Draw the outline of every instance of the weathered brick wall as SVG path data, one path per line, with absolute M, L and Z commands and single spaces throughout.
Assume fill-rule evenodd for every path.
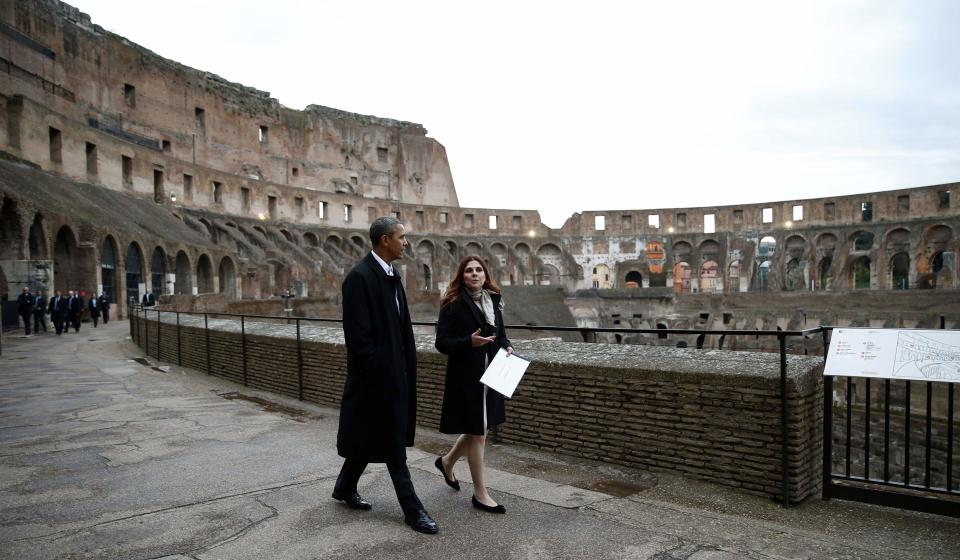
M 778 499 L 781 492 L 781 418 L 778 356 L 769 354 L 543 341 L 517 341 L 517 351 L 534 361 L 507 408 L 507 422 L 497 431 L 503 441 L 528 445 L 558 453 L 629 466 L 680 473 Z M 238 321 L 218 320 L 209 322 L 209 373 L 232 381 L 295 398 L 299 397 L 299 363 L 294 325 L 246 322 L 243 338 Z M 791 355 L 788 360 L 788 490 L 791 501 L 800 501 L 819 491 L 820 479 L 822 412 L 822 359 Z M 345 350 L 339 328 L 303 324 L 301 332 L 303 400 L 338 407 L 345 375 Z M 208 372 L 207 335 L 201 318 L 183 319 L 178 331 L 173 312 L 163 315 L 159 335 L 159 360 Z M 421 426 L 435 429 L 439 424 L 446 358 L 433 349 L 431 336 L 418 336 L 418 419 Z M 153 357 L 158 357 L 157 321 L 134 317 L 134 340 Z

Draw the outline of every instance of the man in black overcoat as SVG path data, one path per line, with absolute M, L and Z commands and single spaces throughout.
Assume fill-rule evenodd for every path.
M 17 297 L 19 315 L 23 319 L 25 328 L 25 333 L 28 337 L 31 333 L 31 321 L 33 317 L 33 312 L 35 303 L 35 299 L 28 287 L 22 287 L 22 293 Z
M 67 323 L 64 329 L 66 332 L 72 326 L 77 334 L 79 331 L 83 306 L 82 298 L 72 290 L 70 290 L 67 305 Z
M 88 301 L 88 307 L 89 315 L 96 329 L 101 313 L 99 305 L 99 301 L 95 294 L 96 293 L 91 293 L 91 296 Z
M 62 296 L 60 290 L 56 290 L 54 296 L 50 298 L 49 309 L 52 321 L 55 327 L 57 335 L 61 335 L 64 330 L 67 311 L 67 299 Z
M 108 324 L 109 318 L 109 314 L 110 302 L 108 298 L 105 293 L 101 293 L 101 295 L 97 298 L 104 324 Z
M 344 280 L 342 290 L 343 328 L 347 352 L 347 375 L 342 399 L 337 444 L 338 452 L 345 460 L 332 495 L 354 509 L 369 510 L 372 506 L 357 493 L 357 483 L 368 463 L 386 463 L 407 524 L 419 532 L 433 534 L 439 531 L 437 523 L 428 515 L 416 494 L 406 462 L 406 447 L 413 446 L 416 423 L 416 350 L 408 307 L 398 271 L 389 263 L 400 258 L 407 243 L 403 226 L 395 217 L 380 217 L 369 227 L 373 251 L 354 267 Z
M 42 326 L 43 332 L 47 332 L 46 313 L 47 312 L 48 300 L 45 295 L 45 291 L 40 289 L 35 299 L 35 303 L 33 313 L 33 329 L 35 333 L 39 333 Z

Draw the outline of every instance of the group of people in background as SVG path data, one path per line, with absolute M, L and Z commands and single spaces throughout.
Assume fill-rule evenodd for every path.
M 54 296 L 48 298 L 43 290 L 39 290 L 36 296 L 31 293 L 29 287 L 24 287 L 17 299 L 18 313 L 24 323 L 25 332 L 26 336 L 31 336 L 31 322 L 33 333 L 39 333 L 42 327 L 43 333 L 48 331 L 46 317 L 48 313 L 58 336 L 72 327 L 76 333 L 79 330 L 84 309 L 88 311 L 95 328 L 101 316 L 105 325 L 109 322 L 110 299 L 103 293 L 98 296 L 86 299 L 79 293 L 70 289 L 65 297 L 60 290 L 56 290 Z

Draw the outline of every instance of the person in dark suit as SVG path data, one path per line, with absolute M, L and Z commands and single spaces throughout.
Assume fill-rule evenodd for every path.
M 347 352 L 347 375 L 342 397 L 337 440 L 337 453 L 345 459 L 333 491 L 333 498 L 345 502 L 350 508 L 368 510 L 373 506 L 357 493 L 357 483 L 368 463 L 386 463 L 406 523 L 420 533 L 437 534 L 439 527 L 426 511 L 416 494 L 406 462 L 406 447 L 413 446 L 416 423 L 416 350 L 407 302 L 398 271 L 390 263 L 402 256 L 406 243 L 404 226 L 394 217 L 381 217 L 372 222 L 369 234 L 374 249 L 348 273 L 342 284 L 343 329 Z
M 49 309 L 51 319 L 55 327 L 57 335 L 61 335 L 65 326 L 65 321 L 67 313 L 67 299 L 61 296 L 61 290 L 56 290 L 54 297 L 50 298 Z
M 29 287 L 22 287 L 22 293 L 17 297 L 18 307 L 18 312 L 24 323 L 25 333 L 27 336 L 31 335 L 31 321 L 33 318 L 33 313 L 35 302 L 35 298 L 30 292 Z
M 88 309 L 89 315 L 93 323 L 95 328 L 97 328 L 101 312 L 99 305 L 98 298 L 92 293 L 88 301 Z
M 35 303 L 33 311 L 33 329 L 35 333 L 39 333 L 41 326 L 44 332 L 47 332 L 46 314 L 47 312 L 48 300 L 43 290 L 38 290 L 38 294 L 35 299 Z
M 152 292 L 146 292 L 143 297 L 141 302 L 144 307 L 151 307 L 155 305 L 155 298 Z
M 68 293 L 69 295 L 67 299 L 67 323 L 64 330 L 68 332 L 71 325 L 77 334 L 79 331 L 81 320 L 81 315 L 83 308 L 83 302 L 81 297 L 71 289 Z
M 440 426 L 440 433 L 461 434 L 447 454 L 437 458 L 435 465 L 448 485 L 459 491 L 459 483 L 453 475 L 453 466 L 462 457 L 466 455 L 474 487 L 474 494 L 471 501 L 475 508 L 492 513 L 506 513 L 505 507 L 492 499 L 485 486 L 483 475 L 484 450 L 487 430 L 505 421 L 504 396 L 480 383 L 480 378 L 501 347 L 510 355 L 514 351 L 504 329 L 500 288 L 490 275 L 484 261 L 479 256 L 468 256 L 462 260 L 442 299 L 437 326 L 435 347 L 448 357 Z
M 109 318 L 109 313 L 110 303 L 109 298 L 104 294 L 106 293 L 102 293 L 97 299 L 101 314 L 105 325 L 108 324 Z

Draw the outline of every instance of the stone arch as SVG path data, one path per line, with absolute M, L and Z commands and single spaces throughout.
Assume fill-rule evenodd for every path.
M 688 260 L 693 252 L 693 248 L 691 244 L 685 241 L 677 241 L 672 248 L 675 263 Z
M 224 256 L 221 260 L 218 267 L 219 292 L 229 298 L 233 299 L 237 299 L 237 271 L 232 259 L 228 256 Z
M 888 232 L 885 236 L 884 243 L 886 250 L 896 253 L 897 252 L 909 252 L 910 248 L 910 232 L 906 228 L 898 227 Z
M 560 278 L 560 272 L 558 268 L 550 264 L 544 264 L 541 269 L 540 280 L 540 284 L 545 285 L 558 285 Z
M 296 244 L 295 239 L 291 232 L 284 228 L 282 228 L 279 230 L 282 236 L 289 242 L 293 244 Z
M 355 246 L 362 250 L 366 248 L 367 244 L 366 240 L 362 236 L 358 235 L 353 235 L 349 238 Z
M 807 241 L 803 236 L 796 234 L 790 236 L 786 239 L 784 244 L 786 256 L 787 259 L 795 259 L 800 260 L 806 255 Z
M 923 235 L 921 254 L 918 260 L 918 287 L 925 288 L 948 288 L 953 286 L 954 282 L 953 276 L 956 265 L 956 254 L 952 244 L 953 240 L 953 229 L 943 224 L 938 224 L 928 228 Z
M 741 260 L 734 260 L 727 268 L 727 282 L 729 286 L 729 291 L 733 292 L 742 291 L 741 284 Z
M 421 276 L 423 289 L 430 290 L 434 289 L 433 285 L 433 261 L 435 249 L 431 241 L 424 239 L 417 244 L 416 250 L 419 272 Z
M 639 271 L 631 270 L 626 274 L 625 279 L 625 287 L 631 289 L 640 288 L 643 286 L 642 281 L 642 275 Z
M 124 266 L 126 273 L 125 283 L 126 287 L 126 300 L 134 304 L 140 302 L 144 293 L 146 292 L 144 260 L 143 251 L 135 240 L 128 245 L 125 253 Z
M 555 285 L 560 283 L 560 277 L 562 266 L 562 253 L 559 247 L 552 243 L 545 243 L 538 248 L 536 253 L 537 257 L 540 262 L 540 268 L 537 275 L 538 284 L 551 285 Z
M 150 269 L 151 271 L 151 291 L 159 302 L 160 296 L 166 293 L 165 287 L 166 279 L 166 254 L 162 247 L 157 246 L 152 253 Z
M 776 252 L 776 248 L 777 242 L 775 238 L 771 236 L 766 236 L 760 239 L 758 246 L 758 250 L 757 254 L 759 259 L 761 262 L 772 258 Z
M 266 228 L 258 224 L 252 227 L 255 231 L 259 232 L 261 235 L 265 240 L 269 240 L 270 238 L 269 234 L 267 232 Z
M 213 270 L 212 263 L 210 257 L 206 254 L 201 254 L 197 261 L 197 269 L 196 273 L 198 293 L 214 293 Z
M 474 255 L 478 256 L 483 257 L 483 252 L 482 247 L 479 243 L 473 242 L 468 242 L 465 248 L 467 255 Z
M 871 270 L 872 262 L 869 256 L 860 256 L 853 261 L 850 268 L 850 274 L 849 278 L 850 286 L 854 289 L 870 289 L 871 285 Z
M 303 244 L 308 247 L 319 247 L 320 244 L 318 236 L 314 233 L 308 231 L 303 234 Z
M 118 250 L 116 240 L 110 235 L 106 235 L 103 240 L 100 247 L 100 274 L 101 292 L 106 295 L 110 302 L 118 302 L 117 298 L 118 280 L 117 274 L 118 266 Z
M 456 260 L 458 253 L 458 248 L 457 243 L 451 240 L 444 241 L 444 247 L 451 256 Z
M 8 197 L 4 197 L 2 207 L 0 210 L 0 260 L 20 260 L 24 257 L 23 253 L 22 238 L 23 233 L 21 219 L 17 207 L 17 202 L 12 198 Z
M 189 257 L 185 251 L 182 250 L 177 253 L 175 265 L 175 283 L 174 290 L 176 294 L 185 295 L 193 295 L 192 278 L 192 266 Z
M 507 266 L 507 249 L 504 244 L 499 242 L 494 242 L 490 247 L 490 253 L 498 262 L 500 266 Z
M 770 270 L 772 264 L 770 260 L 764 260 L 759 263 L 757 269 L 756 280 L 753 287 L 754 291 L 768 291 L 770 283 Z
M 44 218 L 42 214 L 36 213 L 32 224 L 29 231 L 28 250 L 29 248 L 29 259 L 34 260 L 49 260 L 49 249 L 46 232 L 46 227 Z
M 720 253 L 720 246 L 718 242 L 712 239 L 705 239 L 698 247 L 698 251 L 703 260 L 715 260 Z
M 592 287 L 600 289 L 609 289 L 613 287 L 613 282 L 611 279 L 611 272 L 609 266 L 605 264 L 598 264 L 592 268 Z
M 701 292 L 713 293 L 723 291 L 722 277 L 720 275 L 719 264 L 714 260 L 708 260 L 701 265 L 699 273 L 699 288 Z
M 820 260 L 817 267 L 819 284 L 818 288 L 821 290 L 830 290 L 833 286 L 833 279 L 830 273 L 833 263 L 833 259 L 832 255 L 827 255 Z
M 692 273 L 690 265 L 685 261 L 680 261 L 675 264 L 673 269 L 674 287 L 675 293 L 679 294 L 684 293 L 688 293 L 691 291 L 692 281 Z
M 873 233 L 864 230 L 860 230 L 849 236 L 853 246 L 853 251 L 861 252 L 864 251 L 869 251 L 873 249 L 874 241 L 875 237 Z
M 895 253 L 891 258 L 889 266 L 890 272 L 890 287 L 896 290 L 909 288 L 910 262 L 909 254 L 905 252 Z

